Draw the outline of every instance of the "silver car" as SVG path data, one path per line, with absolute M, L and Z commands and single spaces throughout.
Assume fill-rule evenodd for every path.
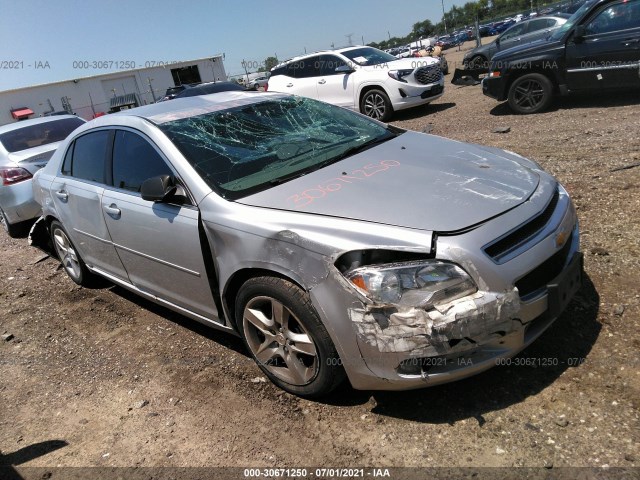
M 306 98 L 274 93 L 227 92 L 146 106 L 93 120 L 74 133 L 36 176 L 34 189 L 44 213 L 31 232 L 35 244 L 51 241 L 71 280 L 83 285 L 100 276 L 207 325 L 240 335 L 263 372 L 279 387 L 302 396 L 326 395 L 346 377 L 355 389 L 412 389 L 452 381 L 486 370 L 502 358 L 513 356 L 537 338 L 562 312 L 580 285 L 582 268 L 576 212 L 565 189 L 535 163 L 511 152 L 398 129 L 344 109 Z
M 22 121 L 0 126 L 0 221 L 9 235 L 14 236 L 20 233 L 23 222 L 36 218 L 40 216 L 40 207 L 34 199 L 31 182 L 33 174 L 45 165 L 61 141 L 76 128 L 86 122 L 80 118 L 70 115 L 63 115 Z

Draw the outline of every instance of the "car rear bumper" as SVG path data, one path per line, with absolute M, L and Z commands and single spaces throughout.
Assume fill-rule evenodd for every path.
M 40 205 L 34 200 L 32 188 L 32 180 L 27 180 L 13 185 L 0 187 L 0 205 L 10 223 L 12 224 L 36 218 L 40 215 L 41 209 Z

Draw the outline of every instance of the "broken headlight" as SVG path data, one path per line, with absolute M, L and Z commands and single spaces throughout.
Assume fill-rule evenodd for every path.
M 366 296 L 376 303 L 393 304 L 410 307 L 429 308 L 435 305 L 446 303 L 456 299 L 476 292 L 477 288 L 470 276 L 461 268 L 455 264 L 435 260 L 414 262 L 365 266 L 353 269 L 344 273 L 345 277 Z

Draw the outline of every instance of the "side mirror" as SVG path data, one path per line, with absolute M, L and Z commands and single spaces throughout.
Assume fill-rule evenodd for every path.
M 153 177 L 144 181 L 141 187 L 141 195 L 144 200 L 156 202 L 162 202 L 175 193 L 177 189 L 173 178 L 168 175 L 160 175 L 162 176 Z
M 574 41 L 577 43 L 581 43 L 586 35 L 586 29 L 584 25 L 579 25 L 575 28 L 574 33 Z
M 339 73 L 343 73 L 348 74 L 354 72 L 354 69 L 353 69 L 347 65 L 341 65 L 335 69 L 335 72 Z
M 501 38 L 499 37 L 495 39 L 496 46 L 498 46 L 499 48 Z

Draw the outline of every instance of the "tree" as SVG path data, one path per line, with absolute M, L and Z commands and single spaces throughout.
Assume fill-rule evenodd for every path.
M 413 38 L 423 38 L 432 36 L 434 34 L 435 30 L 434 26 L 430 20 L 426 19 L 426 20 L 414 24 L 412 31 L 410 35 Z
M 276 58 L 278 57 L 270 56 L 265 59 L 263 67 L 258 70 L 258 71 L 265 72 L 271 71 L 271 69 L 281 62 Z

